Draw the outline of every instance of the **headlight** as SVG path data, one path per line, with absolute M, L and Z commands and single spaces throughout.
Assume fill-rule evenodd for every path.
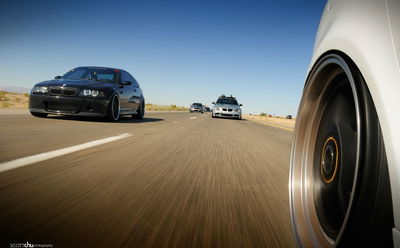
M 240 109 L 235 109 L 236 112 L 240 112 L 242 110 Z
M 82 95 L 87 96 L 95 97 L 100 96 L 104 96 L 104 92 L 97 90 L 84 89 L 82 93 Z
M 34 94 L 36 93 L 37 94 L 47 94 L 48 92 L 47 86 L 34 86 L 31 92 Z
M 218 107 L 215 108 L 216 111 L 220 111 L 221 109 Z

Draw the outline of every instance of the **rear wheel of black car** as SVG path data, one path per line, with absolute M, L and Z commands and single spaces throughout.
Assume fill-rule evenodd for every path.
M 392 247 L 391 230 L 393 226 L 393 211 L 390 184 L 384 144 L 378 117 L 373 101 L 365 82 L 359 70 L 349 58 L 341 54 L 327 54 L 318 61 L 308 77 L 296 122 L 295 135 L 291 158 L 290 193 L 290 208 L 294 232 L 299 246 L 305 247 Z
M 111 99 L 108 106 L 107 115 L 107 119 L 111 121 L 116 121 L 119 119 L 120 115 L 120 107 L 119 96 L 116 94 L 114 94 L 111 98 Z
M 47 114 L 45 113 L 29 112 L 32 113 L 30 114 L 36 117 L 42 118 L 46 118 L 47 116 Z
M 137 112 L 137 114 L 133 114 L 132 117 L 134 119 L 143 119 L 145 112 L 145 102 L 143 101 L 142 100 L 139 108 Z

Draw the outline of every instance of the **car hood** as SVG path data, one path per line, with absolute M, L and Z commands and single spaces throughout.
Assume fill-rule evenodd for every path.
M 37 86 L 61 86 L 68 87 L 85 88 L 90 87 L 97 88 L 101 88 L 109 86 L 115 86 L 115 84 L 106 82 L 102 82 L 89 80 L 77 80 L 63 79 L 60 79 L 56 80 L 51 80 L 38 83 Z
M 236 105 L 224 104 L 215 104 L 214 107 L 225 108 L 240 109 L 240 106 Z

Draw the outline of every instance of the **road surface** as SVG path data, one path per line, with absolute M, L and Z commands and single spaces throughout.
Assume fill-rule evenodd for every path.
M 12 243 L 51 244 L 55 247 L 283 247 L 293 247 L 288 204 L 288 182 L 289 160 L 292 132 L 244 120 L 212 119 L 210 114 L 182 113 L 148 113 L 143 121 L 126 119 L 113 123 L 95 119 L 55 117 L 43 119 L 12 111 L 4 112 L 0 116 L 0 168 L 8 164 L 16 167 L 0 172 L 0 229 L 1 247 L 9 247 Z M 79 150 L 44 159 L 52 151 L 75 146 Z M 105 139 L 106 143 L 83 148 L 78 145 Z M 118 137 L 110 142 L 108 137 Z M 40 153 L 42 160 L 35 160 Z M 23 161 L 17 159 L 29 157 Z

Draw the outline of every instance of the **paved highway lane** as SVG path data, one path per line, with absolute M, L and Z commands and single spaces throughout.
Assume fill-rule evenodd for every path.
M 56 247 L 293 247 L 288 206 L 288 176 L 289 156 L 292 132 L 244 120 L 212 119 L 209 114 L 171 113 L 148 113 L 143 121 L 124 119 L 116 124 L 99 120 L 53 117 L 45 119 L 34 118 L 26 114 L 0 114 L 0 163 L 81 144 L 87 142 L 127 133 L 131 136 L 0 173 L 0 231 L 1 245 L 7 247 L 11 243 L 26 242 L 44 244 L 52 244 Z

